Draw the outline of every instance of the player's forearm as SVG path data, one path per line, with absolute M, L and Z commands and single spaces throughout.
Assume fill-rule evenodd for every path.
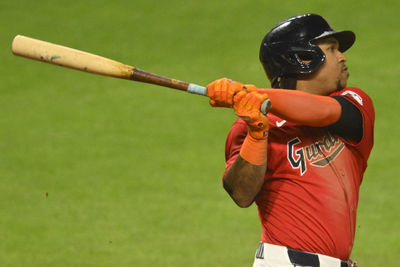
M 271 113 L 289 121 L 309 126 L 322 127 L 330 125 L 336 122 L 339 118 L 341 114 L 341 106 L 336 100 L 330 97 L 311 94 L 295 90 L 275 89 L 258 89 L 259 92 L 267 93 L 271 101 L 272 105 Z
M 224 187 L 238 206 L 242 207 L 247 207 L 251 205 L 262 187 L 267 166 L 267 147 L 268 141 L 267 137 L 264 139 L 255 139 L 248 133 L 242 145 L 238 156 L 232 165 L 228 170 L 224 178 Z
M 232 165 L 228 170 L 224 177 L 224 187 L 236 204 L 241 207 L 247 207 L 251 205 L 255 199 L 257 195 L 261 189 L 264 182 L 264 177 L 266 170 L 266 164 L 260 165 L 255 165 L 250 163 L 244 159 L 239 155 L 235 161 Z

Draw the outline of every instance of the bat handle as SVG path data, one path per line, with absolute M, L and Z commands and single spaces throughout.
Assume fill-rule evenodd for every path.
M 207 96 L 207 91 L 206 87 L 201 86 L 196 84 L 190 83 L 189 84 L 187 90 L 187 92 L 200 95 Z
M 196 84 L 190 83 L 189 84 L 187 90 L 187 92 L 200 95 L 207 96 L 207 91 L 206 87 L 201 86 Z M 265 99 L 267 100 L 264 100 L 260 107 L 260 112 L 265 115 L 268 113 L 271 108 L 271 102 L 269 99 Z
M 267 114 L 270 110 L 272 106 L 270 99 L 267 99 L 263 101 L 260 107 L 260 112 L 265 115 L 267 115 Z

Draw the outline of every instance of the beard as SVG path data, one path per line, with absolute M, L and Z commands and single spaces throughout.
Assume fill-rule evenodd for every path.
M 337 87 L 336 91 L 339 91 L 345 88 L 347 84 L 347 80 L 349 76 L 349 75 L 348 71 L 345 75 L 346 77 L 339 78 L 337 82 Z
M 336 91 L 340 91 L 346 87 L 344 86 L 343 86 L 340 80 L 338 80 L 337 85 Z

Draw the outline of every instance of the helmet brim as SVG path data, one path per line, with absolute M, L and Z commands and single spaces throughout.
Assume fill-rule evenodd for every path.
M 319 36 L 313 39 L 315 42 L 315 40 L 319 40 L 330 37 L 333 37 L 337 39 L 339 43 L 339 50 L 340 52 L 344 52 L 350 48 L 354 43 L 356 38 L 354 33 L 351 31 L 328 31 L 323 33 Z

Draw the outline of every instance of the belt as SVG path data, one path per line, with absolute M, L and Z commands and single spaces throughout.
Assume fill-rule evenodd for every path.
M 256 259 L 263 259 L 267 262 L 272 263 L 277 262 L 282 263 L 286 262 L 295 266 L 320 267 L 357 267 L 356 263 L 350 260 L 346 262 L 339 259 L 324 255 L 301 251 L 288 248 L 281 246 L 274 245 L 266 243 L 260 243 L 256 253 Z

